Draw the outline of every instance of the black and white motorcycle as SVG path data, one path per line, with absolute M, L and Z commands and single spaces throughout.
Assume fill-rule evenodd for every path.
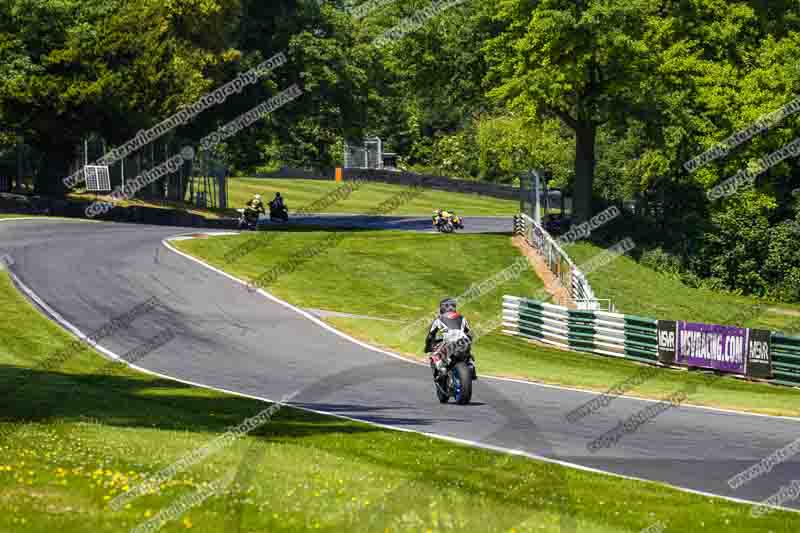
M 477 377 L 473 357 L 471 353 L 471 339 L 462 331 L 456 329 L 445 332 L 443 339 L 434 344 L 430 357 L 437 397 L 441 403 L 447 403 L 451 397 L 460 405 L 468 404 L 471 400 L 473 382 Z

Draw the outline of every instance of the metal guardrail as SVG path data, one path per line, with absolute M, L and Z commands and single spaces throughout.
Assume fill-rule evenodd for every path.
M 577 268 L 572 260 L 547 231 L 530 217 L 524 214 L 514 216 L 514 232 L 525 237 L 526 241 L 540 253 L 544 258 L 550 271 L 557 276 L 563 286 L 568 289 L 573 300 L 579 304 L 579 308 L 589 310 L 599 310 L 599 303 L 585 275 Z
M 503 333 L 520 337 L 574 351 L 623 358 L 660 366 L 665 366 L 658 361 L 658 320 L 639 316 L 590 310 L 570 310 L 564 307 L 519 297 L 504 295 L 503 300 Z M 768 381 L 773 384 L 800 387 L 800 338 L 772 332 L 770 351 L 774 377 Z
M 778 333 L 773 333 L 771 337 L 771 352 L 773 368 L 773 374 L 775 377 L 772 381 L 780 384 L 794 386 L 800 386 L 800 338 L 791 337 Z

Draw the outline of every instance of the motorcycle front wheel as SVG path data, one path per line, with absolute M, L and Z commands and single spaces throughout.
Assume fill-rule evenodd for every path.
M 439 383 L 435 382 L 434 383 L 437 397 L 439 401 L 443 404 L 448 403 L 450 397 L 447 391 L 443 389 Z
M 462 405 L 468 404 L 471 400 L 472 392 L 472 372 L 464 362 L 458 362 L 453 368 L 451 372 L 451 381 L 453 396 L 457 404 Z

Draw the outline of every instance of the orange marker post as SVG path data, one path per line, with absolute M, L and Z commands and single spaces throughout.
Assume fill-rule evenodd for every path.
M 343 170 L 341 167 L 337 167 L 336 170 L 335 177 L 335 181 L 340 183 L 343 179 Z

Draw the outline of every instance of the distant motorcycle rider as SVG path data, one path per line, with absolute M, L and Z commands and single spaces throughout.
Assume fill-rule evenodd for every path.
M 457 312 L 457 303 L 455 299 L 447 298 L 440 302 L 439 315 L 431 324 L 425 343 L 425 353 L 430 353 L 436 351 L 431 358 L 435 379 L 440 379 L 446 375 L 450 355 L 456 351 L 466 351 L 468 358 L 468 363 L 474 379 L 477 379 L 471 352 L 471 347 L 473 340 L 473 335 L 465 318 Z M 442 349 L 438 349 L 443 344 Z
M 444 223 L 448 221 L 452 215 L 448 210 L 437 209 L 433 217 L 433 226 L 437 226 Z
M 248 202 L 245 208 L 246 214 L 249 218 L 255 218 L 257 219 L 260 213 L 265 213 L 265 208 L 261 198 L 261 194 L 255 194 L 253 198 Z
M 281 192 L 276 192 L 276 194 L 274 198 L 270 203 L 270 207 L 276 210 L 283 210 L 285 209 L 285 205 L 282 197 L 280 193 Z

